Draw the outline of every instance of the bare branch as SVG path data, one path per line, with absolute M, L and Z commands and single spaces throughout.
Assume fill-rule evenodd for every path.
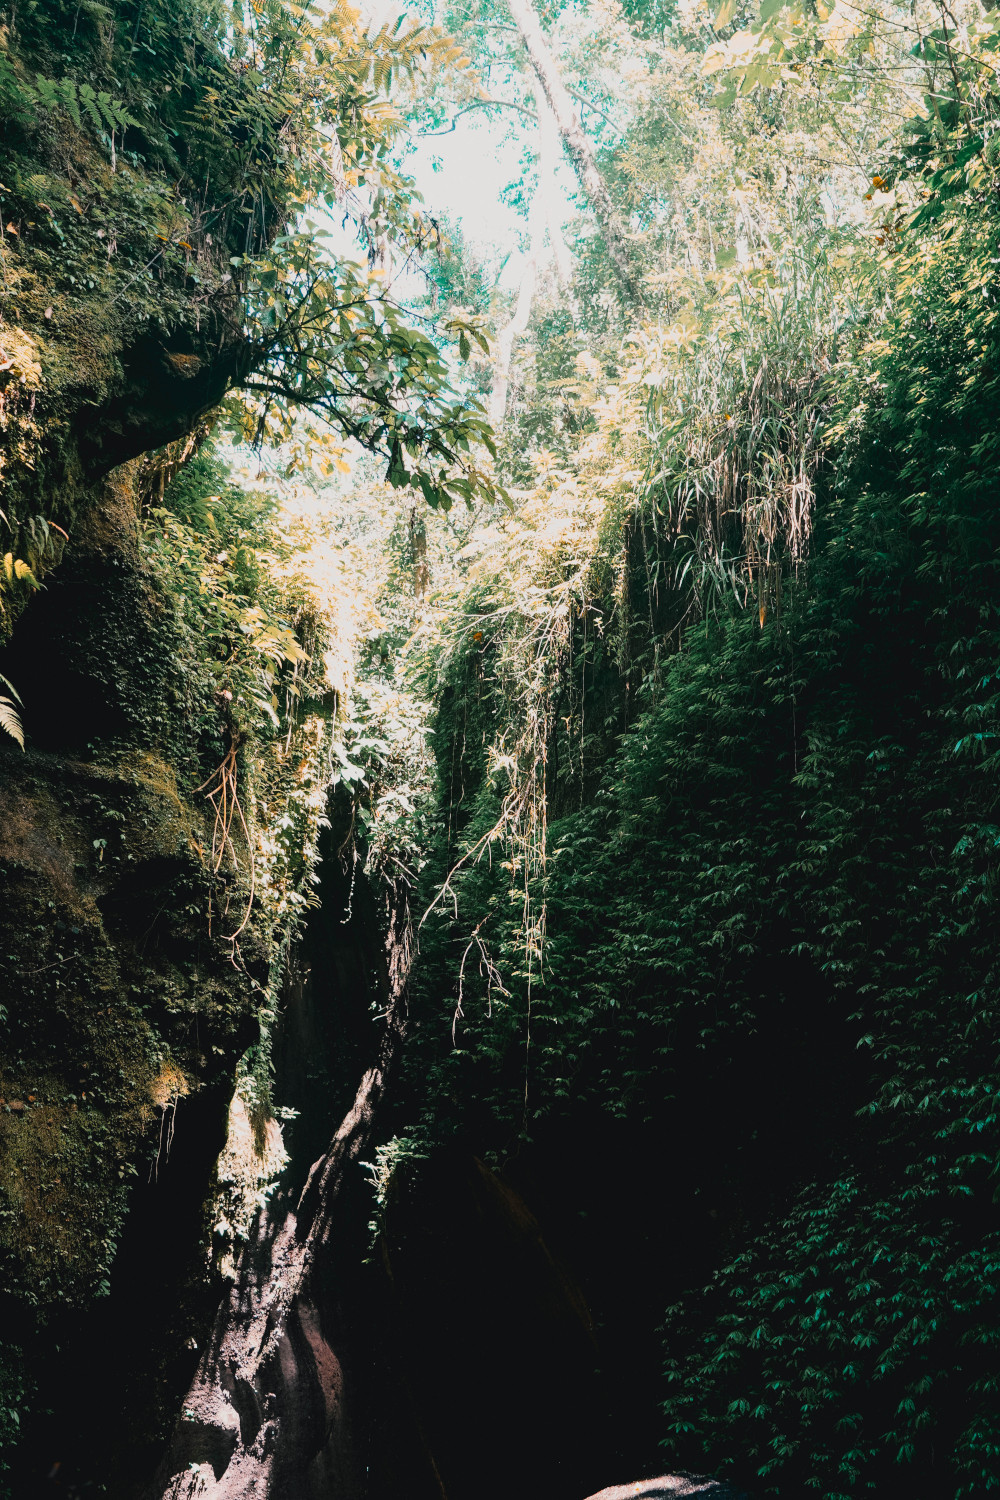
M 460 109 L 453 118 L 452 123 L 445 130 L 416 132 L 418 136 L 423 138 L 439 136 L 454 132 L 458 119 L 472 110 L 497 106 L 511 109 L 536 122 L 538 118 L 534 111 L 516 102 L 496 99 L 488 99 L 476 101 Z

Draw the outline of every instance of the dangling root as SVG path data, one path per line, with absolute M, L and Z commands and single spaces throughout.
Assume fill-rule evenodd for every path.
M 255 893 L 255 862 L 252 841 L 238 795 L 237 774 L 238 741 L 233 739 L 223 760 L 217 768 L 195 791 L 204 792 L 215 813 L 210 858 L 212 873 L 217 875 L 228 848 L 235 866 L 238 862 L 231 835 L 233 820 L 238 818 L 246 843 L 250 867 L 250 893 L 247 907 L 240 925 L 226 940 L 234 944 L 250 919 Z M 211 927 L 211 907 L 208 920 Z

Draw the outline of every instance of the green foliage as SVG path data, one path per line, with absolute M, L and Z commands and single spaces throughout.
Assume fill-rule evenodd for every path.
M 566 307 L 541 305 L 533 321 L 531 346 L 522 352 L 513 372 L 513 390 L 508 419 L 502 437 L 501 461 L 512 485 L 529 487 L 539 472 L 558 470 L 568 465 L 584 434 L 594 426 L 587 399 L 593 397 L 593 384 L 581 376 L 580 359 L 586 356 L 586 342 Z
M 184 0 L 180 7 L 138 0 L 113 19 L 105 7 L 41 1 L 13 10 L 0 42 L 0 116 L 6 136 L 2 304 L 6 424 L 11 552 L 24 557 L 21 527 L 40 507 L 49 462 L 78 475 L 71 416 L 81 382 L 99 409 L 117 387 L 131 348 L 151 336 L 165 343 L 181 377 L 208 378 L 214 360 L 222 373 L 213 388 L 245 392 L 231 410 L 238 433 L 256 441 L 285 439 L 302 404 L 381 456 L 395 484 L 410 485 L 435 505 L 496 492 L 486 458 L 491 438 L 482 414 L 454 393 L 446 350 L 452 343 L 467 358 L 470 326 L 413 328 L 386 279 L 383 264 L 392 248 L 411 255 L 435 238 L 393 156 L 400 119 L 384 96 L 465 64 L 459 49 L 434 28 L 400 22 L 368 36 L 349 7 L 311 13 L 279 0 L 258 9 L 214 0 Z M 367 269 L 340 260 L 307 217 L 335 213 L 353 223 L 368 259 Z M 68 486 L 58 517 L 65 532 L 74 519 L 75 484 Z
M 258 289 L 251 302 L 254 325 L 261 330 L 251 358 L 253 373 L 243 382 L 246 393 L 264 403 L 257 428 L 266 426 L 267 401 L 280 401 L 285 414 L 302 405 L 326 417 L 365 447 L 389 458 L 387 478 L 395 488 L 412 488 L 432 506 L 448 510 L 456 498 L 467 503 L 480 496 L 491 500 L 499 496 L 491 477 L 473 461 L 472 450 L 478 445 L 495 454 L 491 431 L 480 407 L 452 390 L 445 355 L 436 341 L 412 327 L 389 298 L 373 290 L 365 273 L 347 263 L 334 269 L 323 253 L 321 238 L 311 226 L 305 233 L 284 236 L 272 261 L 258 261 L 253 267 Z M 451 322 L 463 358 L 469 357 L 469 335 L 483 339 L 471 324 Z M 281 436 L 291 435 L 288 415 L 277 429 Z
M 129 126 L 138 124 L 121 103 L 113 100 L 107 90 L 95 91 L 89 83 L 78 83 L 69 77 L 59 80 L 45 79 L 38 73 L 33 83 L 17 82 L 9 64 L 5 63 L 4 77 L 0 81 L 8 86 L 8 99 L 17 107 L 39 106 L 44 110 L 64 109 L 78 130 L 83 129 L 85 120 L 98 133 L 124 132 Z
M 274 525 L 275 501 L 265 492 L 247 490 L 232 481 L 221 459 L 207 446 L 179 473 L 164 495 L 163 505 L 151 507 L 146 541 L 150 561 L 160 572 L 165 593 L 176 613 L 177 625 L 204 676 L 199 709 L 194 710 L 196 688 L 189 684 L 189 708 L 184 717 L 185 732 L 195 744 L 205 734 L 210 741 L 207 758 L 221 759 L 224 747 L 216 740 L 221 731 L 240 739 L 277 730 L 280 682 L 284 669 L 298 667 L 306 658 L 287 613 L 287 599 L 263 569 L 258 554 L 279 542 Z M 206 748 L 200 749 L 200 764 L 205 764 Z
M 618 1118 L 647 1158 L 648 1192 L 671 1191 L 670 1152 L 718 1206 L 710 1254 L 664 1290 L 664 1441 L 669 1465 L 730 1473 L 764 1495 L 849 1497 L 906 1491 L 970 1499 L 998 1488 L 996 1161 L 998 1157 L 995 922 L 1000 870 L 996 572 L 1000 291 L 993 170 L 979 150 L 942 185 L 937 158 L 918 165 L 941 212 L 916 214 L 873 279 L 870 307 L 814 255 L 817 283 L 777 257 L 724 295 L 716 321 L 655 345 L 635 377 L 647 389 L 645 431 L 631 429 L 627 379 L 607 402 L 604 531 L 582 520 L 554 542 L 538 514 L 495 551 L 466 592 L 438 679 L 439 840 L 432 863 L 410 1058 L 410 1119 L 377 1162 L 379 1179 L 458 1136 L 495 1160 L 591 1116 Z M 542 492 L 551 507 L 596 475 L 581 460 L 574 480 Z M 788 508 L 793 478 L 810 489 L 805 534 Z M 620 499 L 635 471 L 646 475 L 640 500 Z M 692 1198 L 682 1232 L 700 1234 Z M 708 601 L 698 569 L 717 578 Z
M 382 459 L 397 500 L 378 615 L 339 639 L 329 600 L 301 575 L 323 550 L 361 572 L 374 551 L 349 554 L 339 526 L 296 551 L 287 517 L 261 488 L 237 483 L 208 444 L 157 495 L 153 465 L 141 541 L 159 617 L 128 667 L 113 662 L 111 605 L 89 667 L 129 678 L 127 732 L 114 747 L 166 750 L 191 797 L 209 797 L 206 844 L 193 844 L 214 901 L 230 879 L 241 909 L 222 930 L 252 992 L 260 1032 L 237 1077 L 256 1126 L 270 1111 L 270 1049 L 288 947 L 309 905 L 328 786 L 374 867 L 423 877 L 426 910 L 399 1129 L 371 1166 L 378 1194 L 456 1135 L 495 1162 L 588 1115 L 627 1129 L 656 1195 L 682 1139 L 691 1174 L 721 1205 L 698 1263 L 664 1272 L 663 1435 L 672 1464 L 735 1471 L 766 1494 L 847 1497 L 901 1490 L 971 1499 L 997 1488 L 996 959 L 1000 699 L 995 564 L 999 544 L 995 21 L 969 6 L 958 45 L 944 14 L 855 19 L 824 6 L 721 7 L 710 38 L 693 6 L 630 9 L 642 41 L 618 14 L 567 8 L 548 18 L 596 135 L 658 318 L 625 340 L 601 241 L 582 235 L 571 294 L 554 278 L 536 310 L 500 464 L 530 490 L 514 517 L 500 516 L 487 424 L 453 364 L 484 350 L 483 321 L 502 312 L 481 268 L 442 252 L 431 323 L 419 332 L 386 283 L 394 248 L 415 255 L 438 243 L 396 161 L 398 120 L 378 96 L 440 64 L 459 105 L 470 97 L 456 48 L 428 28 L 362 33 L 347 11 L 132 0 L 118 16 L 84 4 L 71 36 L 56 0 L 37 0 L 0 52 L 0 94 L 15 167 L 5 194 L 5 395 L 28 468 L 48 392 L 73 388 L 72 341 L 44 328 L 72 313 L 88 336 L 87 391 L 113 391 L 115 357 L 140 327 L 198 330 L 209 306 L 240 336 L 229 416 L 238 437 L 285 442 L 289 474 L 302 466 L 293 411 L 304 406 Z M 417 503 L 487 502 L 455 543 L 449 589 L 435 594 Z M 6 583 L 31 589 L 57 555 L 48 522 L 25 498 L 12 513 Z M 355 218 L 369 266 L 338 263 L 316 227 L 332 211 Z M 479 50 L 533 108 L 507 38 Z M 87 844 L 102 869 L 125 856 L 99 827 Z M 427 701 L 433 700 L 436 799 L 428 810 Z M 187 1025 L 195 1004 L 177 987 L 167 997 Z M 735 1136 L 718 1125 L 720 1096 L 740 1123 Z M 380 501 L 359 483 L 368 524 Z M 101 190 L 80 193 L 81 160 Z
M 24 1377 L 22 1351 L 15 1345 L 5 1342 L 0 1345 L 0 1494 L 6 1498 L 10 1493 L 4 1479 L 5 1474 L 9 1472 L 9 1456 L 14 1452 L 20 1433 L 21 1416 L 27 1393 L 27 1384 Z
M 488 313 L 492 289 L 489 268 L 479 260 L 471 249 L 461 225 L 445 216 L 437 220 L 439 237 L 424 269 L 429 285 L 434 306 L 452 307 L 458 306 L 480 315 Z
M 269 492 L 235 481 L 221 453 L 205 443 L 172 483 L 166 481 L 186 445 L 151 459 L 140 479 L 155 498 L 135 539 L 102 574 L 100 553 L 78 572 L 80 608 L 64 653 L 86 670 L 79 704 L 93 726 L 88 744 L 61 704 L 60 742 L 80 757 L 71 776 L 59 752 L 8 763 L 9 805 L 24 810 L 5 818 L 4 895 L 11 924 L 3 969 L 2 1057 L 4 1108 L 0 1222 L 5 1288 L 28 1326 L 32 1309 L 42 1322 L 59 1304 L 79 1308 L 106 1292 L 132 1178 L 153 1166 L 166 1113 L 193 1085 L 230 1086 L 255 1022 L 265 1042 L 292 937 L 313 900 L 317 834 L 326 813 L 336 698 L 327 684 L 324 657 L 334 635 L 329 604 L 299 571 L 304 538 L 291 539 L 277 524 L 278 504 Z M 267 1118 L 269 1073 L 266 1049 L 243 1069 L 257 1083 L 255 1123 Z M 44 863 L 42 824 L 50 827 L 66 873 L 54 882 Z M 27 794 L 13 776 L 37 776 L 40 763 L 48 780 Z M 226 802 L 212 799 L 224 767 Z M 142 928 L 133 942 L 133 914 Z

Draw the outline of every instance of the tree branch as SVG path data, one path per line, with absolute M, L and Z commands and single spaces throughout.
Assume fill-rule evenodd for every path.
M 459 110 L 453 118 L 451 125 L 444 130 L 416 132 L 418 136 L 423 138 L 438 136 L 451 133 L 455 130 L 458 118 L 472 110 L 497 106 L 512 109 L 537 123 L 538 118 L 535 112 L 526 107 L 515 102 L 495 99 L 487 99 L 473 102 Z
M 624 225 L 596 162 L 593 149 L 575 114 L 569 93 L 562 80 L 531 0 L 508 0 L 508 5 L 556 122 L 565 149 L 572 163 L 586 198 L 599 221 L 612 265 L 627 300 L 636 311 L 641 311 L 643 303 L 642 290 Z

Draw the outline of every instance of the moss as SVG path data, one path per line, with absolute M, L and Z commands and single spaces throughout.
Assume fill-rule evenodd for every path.
M 252 1222 L 289 1160 L 279 1123 L 273 1117 L 267 1120 L 262 1130 L 256 1129 L 240 1093 L 233 1096 L 230 1110 L 226 1146 L 219 1159 L 217 1175 L 218 1186 L 213 1215 L 213 1254 L 220 1273 L 228 1279 L 235 1279 L 239 1242 L 248 1236 Z
M 0 1449 L 11 1444 L 34 1376 L 41 1406 L 52 1399 L 45 1357 L 95 1304 L 106 1310 L 120 1293 L 121 1264 L 156 1213 L 148 1198 L 169 1150 L 180 1099 L 197 1137 L 178 1276 L 197 1306 L 212 1240 L 212 1163 L 241 1061 L 255 1044 L 253 1130 L 270 1144 L 262 1162 L 243 1149 L 247 1110 L 242 1101 L 218 1201 L 237 1236 L 280 1159 L 269 1109 L 266 1033 L 290 936 L 305 909 L 323 800 L 330 706 L 322 707 L 324 633 L 301 589 L 282 600 L 253 550 L 270 506 L 217 477 L 218 463 L 195 462 L 192 512 L 152 512 L 178 466 L 196 455 L 211 413 L 240 370 L 244 329 L 230 256 L 259 248 L 275 230 L 279 208 L 257 179 L 250 211 L 242 203 L 248 159 L 243 140 L 192 146 L 182 135 L 202 130 L 187 72 L 188 21 L 170 15 L 157 48 L 125 55 L 129 72 L 163 66 L 171 88 L 135 84 L 177 121 L 167 133 L 148 118 L 118 142 L 117 160 L 64 110 L 25 108 L 34 75 L 71 77 L 57 7 L 29 6 L 17 37 L 0 26 L 0 133 L 5 147 L 0 199 L 0 514 L 0 670 L 21 696 L 29 752 L 0 736 L 0 1322 L 23 1345 L 27 1374 L 12 1342 L 0 1348 Z M 232 748 L 247 828 L 219 846 L 205 784 Z M 151 1388 L 181 1378 L 192 1320 L 184 1303 L 147 1357 Z M 209 497 L 225 492 L 234 566 L 227 577 L 198 528 L 215 526 Z M 293 653 L 276 646 L 233 666 L 246 637 L 274 616 Z M 215 84 L 220 94 L 246 87 L 222 41 Z M 120 64 L 97 51 L 85 79 Z
M 212 835 L 191 754 L 191 724 L 172 724 L 170 695 L 179 677 L 197 675 L 198 661 L 185 656 L 170 601 L 142 558 L 132 465 L 103 486 L 63 570 L 29 609 L 2 669 L 22 684 L 29 729 L 41 746 L 22 756 L 13 746 L 0 748 L 0 903 L 6 917 L 2 958 L 5 1031 L 0 1054 L 0 1240 L 7 1292 L 40 1308 L 81 1303 L 106 1288 L 130 1184 L 154 1164 L 166 1109 L 181 1094 L 231 1086 L 237 1062 L 254 1035 L 255 1015 L 270 963 L 267 941 L 251 927 L 235 965 L 232 944 L 208 928 L 209 901 L 242 903 L 246 895 L 241 872 L 229 867 L 214 875 L 205 861 Z
M 0 578 L 0 641 L 7 638 L 38 582 L 60 559 L 64 539 L 87 514 L 95 499 L 94 481 L 123 460 L 188 431 L 202 412 L 218 402 L 231 375 L 240 328 L 227 250 L 199 228 L 170 178 L 122 159 L 113 165 L 96 142 L 64 113 L 46 114 L 29 133 L 8 123 L 0 201 L 0 425 L 5 442 L 0 475 L 6 493 L 3 508 L 11 566 Z M 30 568 L 30 579 L 12 568 L 18 560 Z
M 171 769 L 147 753 L 126 770 L 30 755 L 10 766 L 0 796 L 0 876 L 8 922 L 4 961 L 8 1035 L 0 1065 L 0 1196 L 0 1234 L 8 1288 L 39 1304 L 91 1296 L 106 1279 L 130 1178 L 147 1163 L 158 1126 L 164 1076 L 173 1080 L 171 1095 L 204 1087 L 232 1070 L 249 1037 L 254 1009 L 251 976 L 232 968 L 225 945 L 208 941 L 205 929 L 206 876 L 197 848 L 206 835 L 201 819 L 179 797 Z
M 0 1183 L 0 1316 L 22 1344 L 41 1407 L 61 1407 L 46 1351 L 73 1348 L 81 1327 L 126 1317 L 149 1232 L 180 1237 L 169 1263 L 176 1308 L 163 1315 L 144 1355 L 141 1433 L 156 1434 L 190 1373 L 189 1362 L 232 1252 L 283 1159 L 270 1101 L 269 1038 L 291 939 L 309 904 L 317 831 L 326 810 L 332 699 L 322 665 L 329 640 L 321 608 L 280 551 L 268 498 L 237 490 L 203 451 L 177 501 L 142 514 L 149 472 L 139 460 L 122 466 L 91 488 L 62 560 L 31 598 L 0 658 L 0 670 L 22 694 L 28 752 L 0 739 Z M 223 848 L 205 790 L 231 746 L 247 829 Z M 179 1217 L 167 1205 L 171 1146 L 189 1175 Z M 212 1170 L 237 1083 L 228 1156 Z M 262 652 L 251 649 L 244 626 L 272 631 Z

